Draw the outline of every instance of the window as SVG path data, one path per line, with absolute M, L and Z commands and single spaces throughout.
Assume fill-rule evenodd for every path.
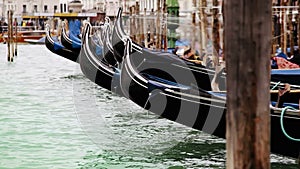
M 44 12 L 48 12 L 48 8 L 47 5 L 44 5 Z
M 113 2 L 109 2 L 109 7 L 112 8 L 114 3 Z
M 34 12 L 37 12 L 37 5 L 34 5 Z
M 26 13 L 28 11 L 26 9 L 26 5 L 23 5 L 23 13 Z
M 57 5 L 54 5 L 54 13 L 56 13 L 57 9 Z
M 60 12 L 63 13 L 63 4 L 60 4 Z
M 68 11 L 66 9 L 66 4 L 64 4 L 64 12 Z

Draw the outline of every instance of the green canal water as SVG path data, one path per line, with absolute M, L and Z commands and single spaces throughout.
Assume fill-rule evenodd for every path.
M 0 44 L 0 153 L 0 169 L 23 169 L 70 169 L 79 168 L 88 169 L 92 168 L 103 169 L 121 169 L 125 168 L 132 169 L 171 169 L 200 168 L 204 169 L 213 168 L 225 168 L 225 141 L 158 117 L 138 107 L 131 102 L 95 85 L 83 76 L 78 65 L 51 53 L 45 46 L 23 45 L 18 46 L 18 55 L 14 63 L 7 63 L 6 58 L 6 45 Z M 297 168 L 295 160 L 271 154 L 272 169 L 288 169 Z

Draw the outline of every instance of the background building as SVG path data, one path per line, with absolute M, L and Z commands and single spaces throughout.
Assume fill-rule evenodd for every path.
M 68 11 L 68 6 L 69 0 L 59 0 L 59 8 L 57 12 L 63 13 L 67 13 Z
M 95 12 L 104 13 L 106 12 L 108 16 L 115 16 L 119 6 L 123 7 L 123 13 L 129 13 L 129 8 L 137 3 L 138 1 L 140 5 L 140 12 L 142 12 L 143 14 L 145 7 L 148 15 L 152 9 L 155 11 L 157 10 L 157 0 L 0 0 L 0 10 L 1 18 L 5 18 L 8 10 L 14 10 L 15 17 L 18 17 L 26 15 L 32 15 L 35 13 L 66 13 L 74 11 L 74 8 L 70 9 L 69 4 L 75 1 L 82 4 L 82 12 L 87 12 L 91 11 Z M 180 7 L 179 11 L 180 15 L 189 15 L 195 8 L 193 7 L 192 0 L 178 0 L 179 5 Z M 199 0 L 196 0 L 197 5 L 199 4 Z M 211 0 L 207 0 L 208 4 L 209 4 Z M 161 4 L 163 1 L 161 0 Z M 163 4 L 160 5 L 163 6 Z
M 60 0 L 2 0 L 1 4 L 0 2 L 1 10 L 1 16 L 2 18 L 6 18 L 7 12 L 7 10 L 13 10 L 14 12 L 14 16 L 17 17 L 23 16 L 26 15 L 32 15 L 35 13 L 46 13 L 53 12 L 51 13 L 59 12 L 58 10 L 60 2 Z

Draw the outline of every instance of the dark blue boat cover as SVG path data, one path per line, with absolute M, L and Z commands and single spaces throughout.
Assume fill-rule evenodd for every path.
M 271 71 L 271 75 L 300 75 L 300 69 L 274 69 L 272 70 Z
M 59 50 L 64 48 L 65 47 L 58 42 L 54 42 L 54 50 Z

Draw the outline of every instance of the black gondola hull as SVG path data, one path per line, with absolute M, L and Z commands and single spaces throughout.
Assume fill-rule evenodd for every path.
M 63 57 L 74 62 L 77 62 L 78 54 L 78 53 L 72 51 L 65 48 L 57 42 L 54 41 L 50 34 L 49 29 L 46 34 L 45 45 L 51 52 Z

